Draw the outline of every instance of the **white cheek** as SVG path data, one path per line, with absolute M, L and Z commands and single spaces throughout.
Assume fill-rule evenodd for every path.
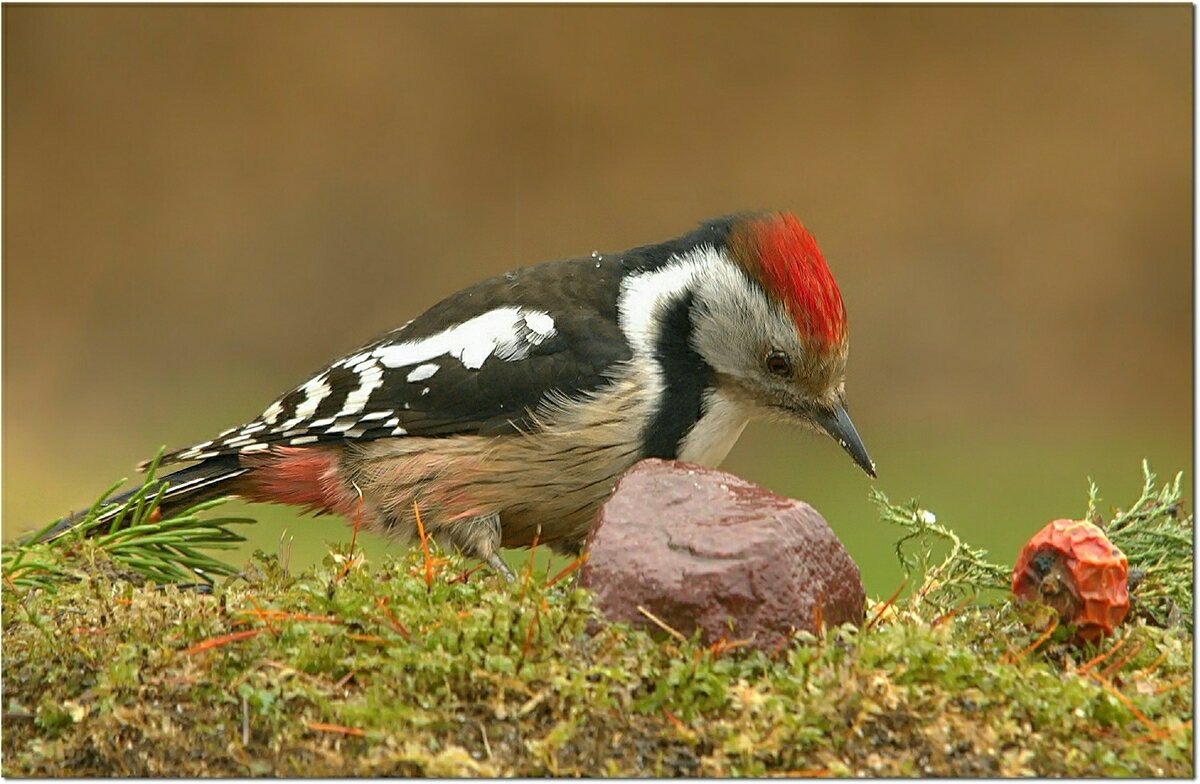
M 795 328 L 780 308 L 771 303 L 757 287 L 750 285 L 741 271 L 723 268 L 719 274 L 702 279 L 701 298 L 703 308 L 695 326 L 695 346 L 704 359 L 719 372 L 739 378 L 756 385 L 763 383 L 763 359 L 769 349 L 778 348 L 791 353 L 798 345 Z

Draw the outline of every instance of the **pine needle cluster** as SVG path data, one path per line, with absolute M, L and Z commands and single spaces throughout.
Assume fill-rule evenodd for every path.
M 207 518 L 204 514 L 224 503 L 226 499 L 216 499 L 198 504 L 180 513 L 159 520 L 155 514 L 167 485 L 155 479 L 159 456 L 149 466 L 143 483 L 124 505 L 109 503 L 112 494 L 127 480 L 118 481 L 100 497 L 79 523 L 66 534 L 47 542 L 37 541 L 55 525 L 49 524 L 20 544 L 5 547 L 0 559 L 0 569 L 6 582 L 15 586 L 53 591 L 62 581 L 77 579 L 80 554 L 94 561 L 98 555 L 106 556 L 117 572 L 157 583 L 211 585 L 214 578 L 237 574 L 240 570 L 210 552 L 236 548 L 245 539 L 230 526 L 255 522 L 251 518 L 237 517 Z M 119 514 L 105 522 L 105 513 L 119 508 Z M 86 539 L 89 547 L 78 547 Z
M 1129 559 L 1137 609 L 1159 625 L 1172 625 L 1182 622 L 1191 630 L 1193 622 L 1194 562 L 1193 515 L 1184 511 L 1183 503 L 1182 473 L 1177 473 L 1172 482 L 1157 488 L 1157 477 L 1151 470 L 1147 461 L 1143 460 L 1143 486 L 1139 499 L 1126 510 L 1118 509 L 1107 524 L 1099 511 L 1100 502 L 1096 483 L 1090 482 L 1087 519 L 1104 529 L 1108 537 Z

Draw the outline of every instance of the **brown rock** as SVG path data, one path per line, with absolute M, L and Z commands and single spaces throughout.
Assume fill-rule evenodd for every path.
M 684 463 L 651 459 L 638 463 L 621 477 L 612 496 L 599 511 L 588 540 L 589 559 L 581 570 L 581 583 L 596 594 L 598 606 L 606 618 L 646 629 L 654 626 L 638 606 L 687 636 L 699 627 L 706 644 L 752 638 L 752 646 L 773 651 L 795 629 L 814 631 L 819 618 L 828 626 L 863 620 L 865 596 L 859 570 L 824 519 L 808 504 L 776 494 L 728 473 Z

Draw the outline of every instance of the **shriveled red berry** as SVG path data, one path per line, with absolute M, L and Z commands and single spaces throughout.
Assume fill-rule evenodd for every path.
M 1130 610 L 1127 559 L 1107 538 L 1102 530 L 1090 522 L 1061 519 L 1050 522 L 1026 543 L 1018 556 L 1012 577 L 1012 591 L 1022 601 L 1039 600 L 1058 611 L 1060 622 L 1075 625 L 1079 639 L 1093 641 L 1113 632 Z

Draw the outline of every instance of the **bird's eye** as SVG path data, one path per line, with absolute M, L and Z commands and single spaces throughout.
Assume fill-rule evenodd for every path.
M 790 359 L 786 353 L 777 349 L 771 351 L 766 355 L 765 362 L 766 368 L 771 374 L 782 377 L 786 377 L 792 375 L 792 364 Z

